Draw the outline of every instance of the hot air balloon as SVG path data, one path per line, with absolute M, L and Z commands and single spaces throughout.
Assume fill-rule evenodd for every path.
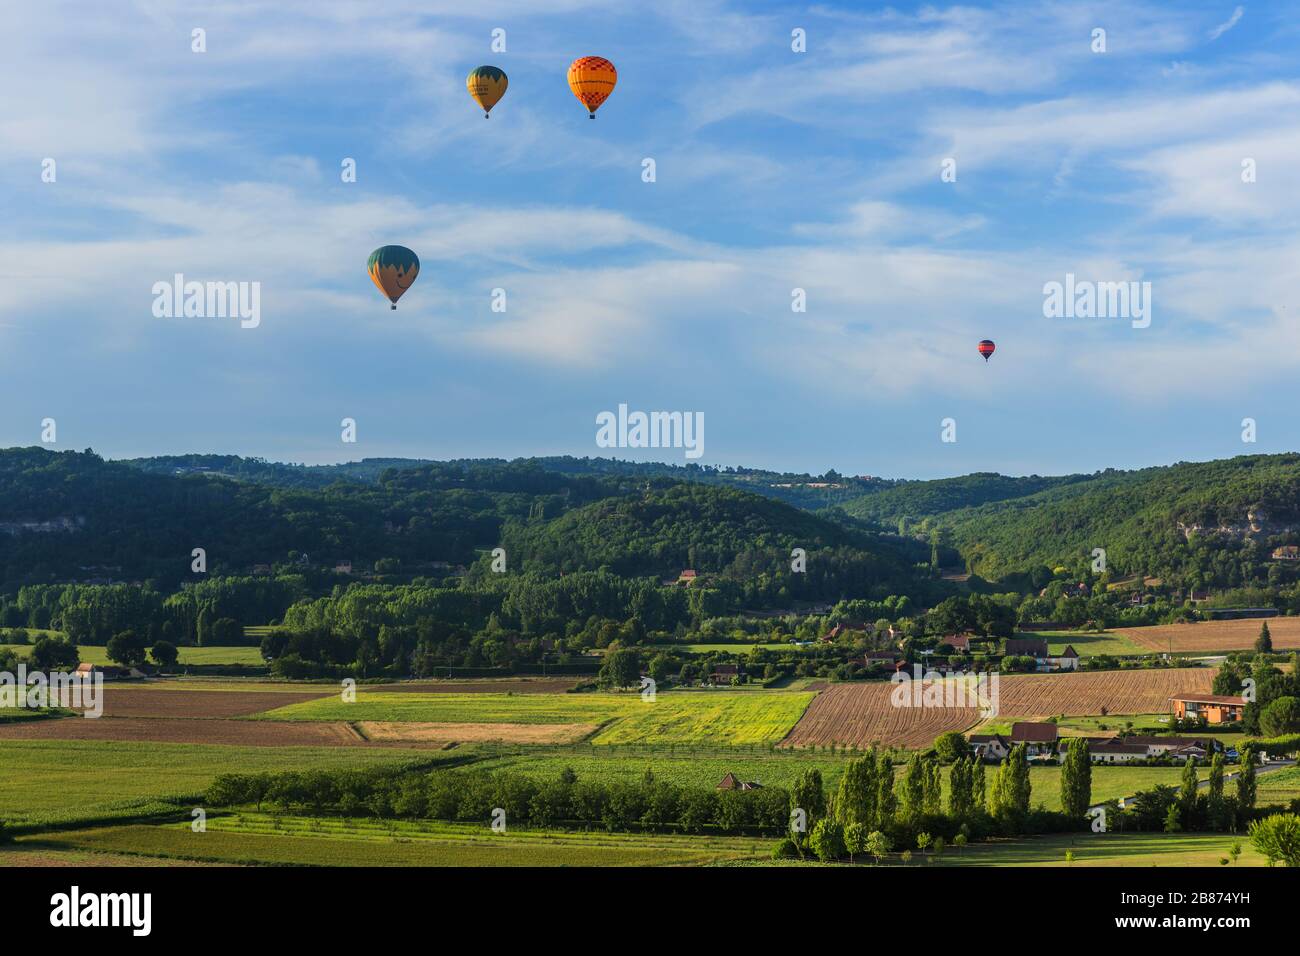
M 986 362 L 994 352 L 996 347 L 992 340 L 985 339 L 980 341 L 977 348 L 980 354 L 984 357 Z
M 500 68 L 484 65 L 472 70 L 467 77 L 467 88 L 470 94 L 485 111 L 485 119 L 489 117 L 490 111 L 500 100 L 506 91 L 508 84 L 507 76 Z
M 617 73 L 613 64 L 604 58 L 596 56 L 584 56 L 573 61 L 568 70 L 568 82 L 573 93 L 588 109 L 591 120 L 595 118 L 595 112 L 611 94 L 617 81 Z
M 393 311 L 397 308 L 396 302 L 414 282 L 419 272 L 419 259 L 413 251 L 400 245 L 386 245 L 375 250 L 369 257 L 367 268 L 368 273 L 375 284 L 391 302 Z

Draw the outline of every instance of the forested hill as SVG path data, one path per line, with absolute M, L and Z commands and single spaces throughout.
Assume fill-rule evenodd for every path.
M 889 526 L 901 525 L 912 526 L 928 518 L 965 508 L 977 507 L 987 503 L 1023 498 L 1051 488 L 1094 481 L 1098 476 L 1076 475 L 1057 477 L 1011 477 L 993 473 L 976 473 L 970 475 L 939 480 L 901 482 L 844 502 L 840 506 L 844 512 L 858 518 Z
M 989 579 L 1042 566 L 1090 564 L 1093 548 L 1104 548 L 1112 575 L 1139 573 L 1171 578 L 1183 584 L 1225 586 L 1272 582 L 1288 574 L 1270 555 L 1277 545 L 1300 542 L 1300 454 L 1246 456 L 1203 463 L 1185 463 L 1130 472 L 1107 472 L 1026 495 L 931 515 L 930 521 L 965 557 L 972 570 Z
M 859 575 L 858 587 L 806 594 L 817 599 L 878 590 L 886 579 L 902 593 L 919 577 L 912 565 L 925 557 L 915 542 L 864 532 L 767 498 L 734 489 L 624 473 L 568 474 L 545 468 L 537 461 L 438 463 L 383 468 L 374 481 L 335 480 L 320 489 L 220 476 L 196 460 L 185 466 L 142 468 L 136 463 L 105 461 L 94 454 L 27 448 L 0 451 L 0 587 L 56 581 L 149 580 L 167 588 L 189 578 L 191 549 L 204 548 L 210 574 L 246 575 L 258 565 L 330 568 L 342 560 L 367 573 L 382 561 L 387 572 L 428 573 L 435 567 L 482 564 L 485 552 L 504 543 L 511 570 L 531 569 L 547 574 L 606 567 L 628 576 L 673 576 L 687 567 L 741 579 L 789 572 L 791 548 L 835 550 L 844 576 Z M 830 587 L 823 562 L 815 580 Z M 800 577 L 801 596 L 813 578 Z
M 175 476 L 197 474 L 296 488 L 324 488 L 338 481 L 377 483 L 389 470 L 411 470 L 434 464 L 456 469 L 498 469 L 509 465 L 538 468 L 563 475 L 614 478 L 664 479 L 733 487 L 780 500 L 811 511 L 850 501 L 869 492 L 893 486 L 895 482 L 879 478 L 842 476 L 832 470 L 820 475 L 775 472 L 759 469 L 692 464 L 678 465 L 655 462 L 635 462 L 609 458 L 556 456 L 521 459 L 460 459 L 443 462 L 395 458 L 368 459 L 333 465 L 307 465 L 270 462 L 263 459 L 226 455 L 194 454 L 133 459 L 122 462 L 148 473 Z

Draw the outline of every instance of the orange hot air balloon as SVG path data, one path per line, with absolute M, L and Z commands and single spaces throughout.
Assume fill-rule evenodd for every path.
M 390 301 L 394 310 L 398 307 L 396 303 L 415 280 L 419 272 L 419 259 L 413 251 L 400 245 L 387 245 L 374 250 L 368 260 L 367 271 L 373 282 Z
M 573 61 L 568 70 L 568 81 L 573 94 L 588 108 L 590 118 L 594 120 L 596 111 L 612 93 L 617 81 L 617 72 L 613 64 L 609 60 L 596 56 L 584 56 Z
M 508 84 L 508 80 L 505 73 L 497 67 L 484 65 L 472 70 L 467 78 L 467 90 L 485 111 L 485 118 L 489 117 L 490 111 L 505 94 Z
M 977 347 L 980 354 L 984 357 L 987 362 L 996 349 L 995 343 L 991 340 L 986 339 L 980 341 Z

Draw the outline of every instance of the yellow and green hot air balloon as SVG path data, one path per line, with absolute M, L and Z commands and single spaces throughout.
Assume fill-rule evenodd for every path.
M 367 271 L 374 283 L 392 303 L 392 310 L 396 309 L 398 300 L 417 278 L 420 266 L 418 258 L 414 252 L 408 248 L 398 245 L 386 245 L 375 250 L 369 257 Z
M 589 111 L 590 118 L 594 120 L 596 110 L 600 107 L 612 92 L 617 81 L 617 72 L 612 62 L 599 56 L 584 56 L 573 61 L 568 70 L 568 81 L 572 92 Z
M 507 90 L 508 79 L 504 71 L 496 67 L 484 65 L 472 70 L 467 77 L 467 88 L 470 94 L 485 111 L 485 119 L 489 117 L 490 111 L 501 99 Z

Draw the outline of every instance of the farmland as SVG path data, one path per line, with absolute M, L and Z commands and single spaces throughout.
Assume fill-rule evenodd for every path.
M 644 701 L 637 693 L 562 695 L 447 694 L 391 693 L 378 691 L 361 695 L 351 704 L 336 696 L 301 702 L 259 714 L 259 720 L 341 720 L 384 723 L 413 722 L 448 725 L 461 724 L 583 724 L 602 727 L 593 740 L 594 744 L 663 743 L 737 745 L 776 742 L 794 726 L 813 697 L 812 693 L 770 692 L 679 691 L 659 694 L 655 702 Z
M 1167 710 L 1170 695 L 1189 692 L 1208 692 L 1212 684 L 1212 669 L 1189 668 L 1086 672 L 1074 674 L 1013 675 L 1001 678 L 998 705 L 998 717 L 1042 718 L 1057 715 L 1141 714 Z M 890 701 L 894 686 L 880 683 L 836 684 L 819 694 L 782 745 L 793 747 L 843 745 L 861 748 L 875 744 L 915 747 L 927 745 L 941 732 L 968 729 L 981 719 L 980 711 L 973 707 L 897 707 Z
M 721 862 L 766 859 L 770 853 L 770 841 L 743 837 L 616 834 L 589 832 L 510 830 L 499 835 L 483 825 L 453 823 L 326 819 L 249 813 L 209 818 L 207 833 L 193 833 L 187 825 L 128 825 L 44 835 L 19 841 L 14 848 L 19 851 L 42 849 L 103 852 L 231 863 L 342 866 L 604 866 L 705 865 Z M 0 851 L 0 866 L 6 855 Z
M 1042 638 L 1048 642 L 1049 653 L 1055 655 L 1063 653 L 1067 647 L 1072 647 L 1082 657 L 1090 657 L 1104 654 L 1115 656 L 1139 656 L 1149 654 L 1150 649 L 1135 641 L 1127 634 L 1117 630 L 1098 633 L 1080 631 L 1056 631 L 1022 632 L 1015 635 L 1019 638 Z
M 0 772 L 0 805 L 8 822 L 45 824 L 92 819 L 127 818 L 159 808 L 158 802 L 177 797 L 196 797 L 219 773 L 272 771 L 314 768 L 336 768 L 430 759 L 432 753 L 391 748 L 360 749 L 317 747 L 242 747 L 106 741 L 4 740 Z M 77 719 L 81 723 L 100 723 Z
M 183 646 L 178 648 L 178 664 L 183 665 L 238 665 L 263 667 L 265 663 L 258 647 L 212 647 Z M 102 665 L 111 664 L 105 645 L 78 645 L 79 658 L 81 662 Z M 25 656 L 32 650 L 30 645 L 0 644 L 0 650 L 7 648 Z M 38 635 L 32 633 L 33 640 Z
M 1250 650 L 1258 637 L 1263 623 L 1260 619 L 1242 619 L 1115 629 L 1117 634 L 1121 634 L 1149 651 L 1181 653 L 1205 653 Z M 1300 649 L 1300 617 L 1277 617 L 1267 619 L 1273 645 L 1278 651 Z

